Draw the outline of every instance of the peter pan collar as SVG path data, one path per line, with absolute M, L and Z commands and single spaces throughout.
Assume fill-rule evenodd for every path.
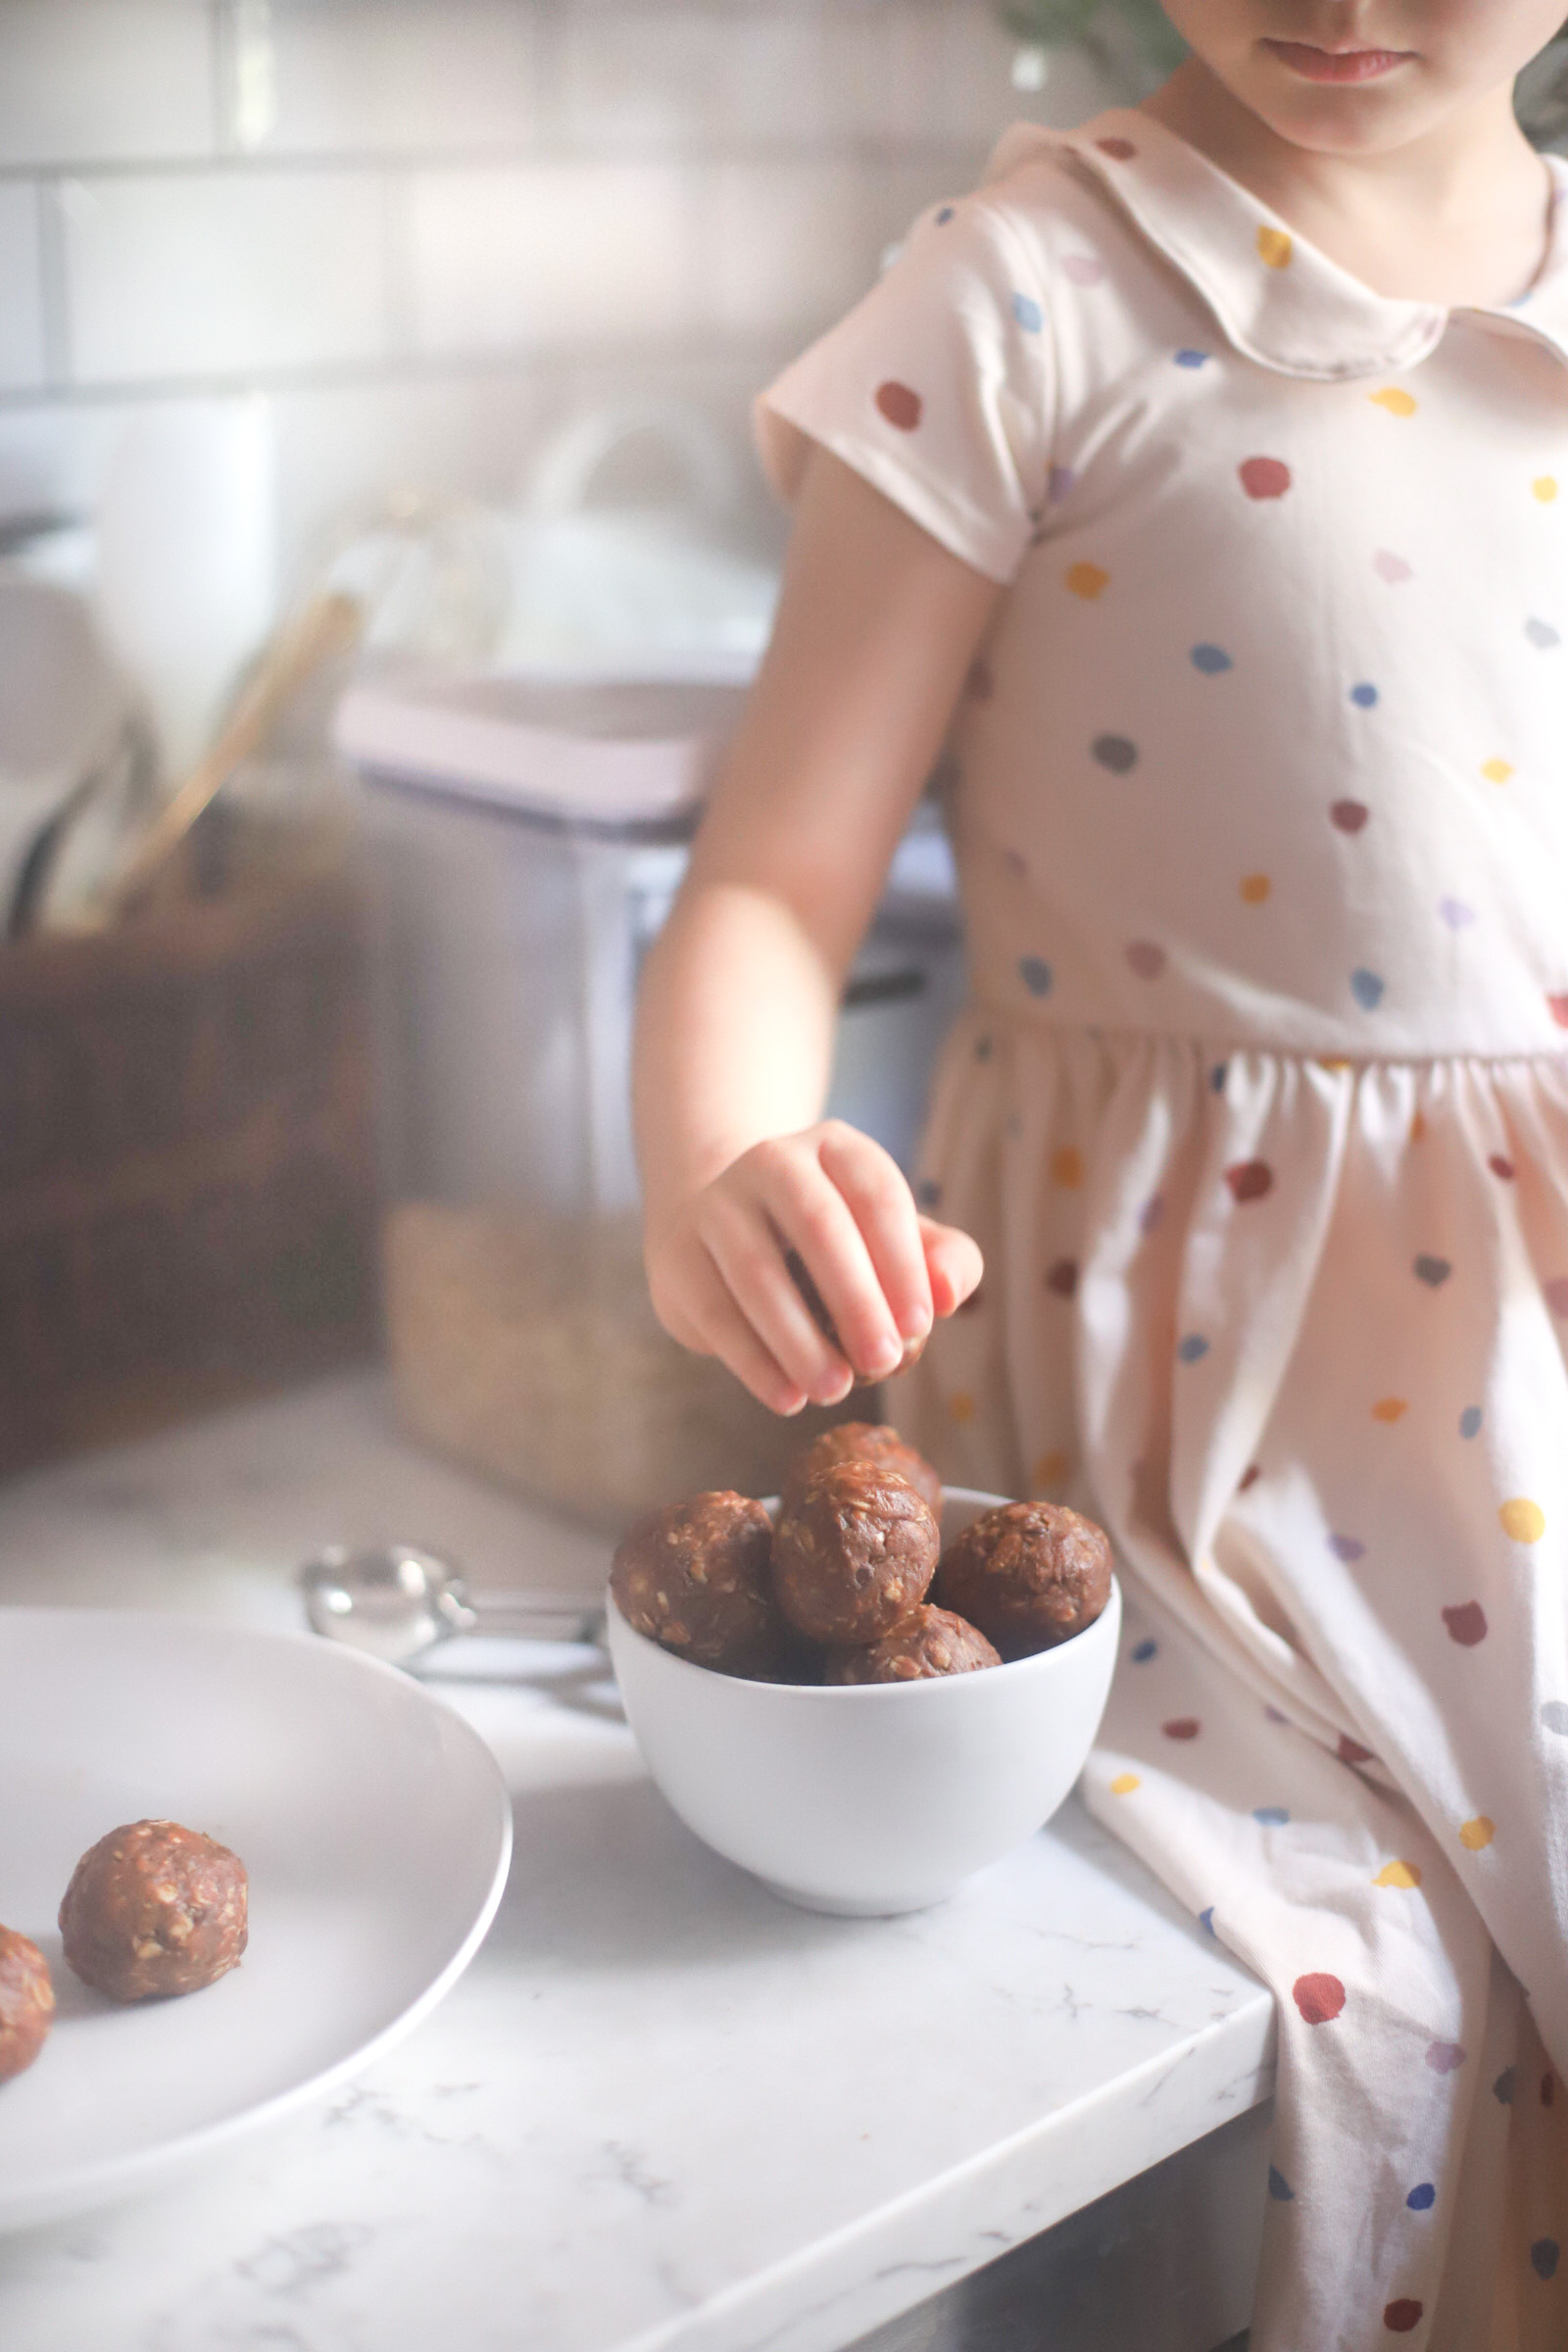
M 1106 189 L 1147 237 L 1202 296 L 1230 342 L 1244 354 L 1280 372 L 1319 379 L 1348 379 L 1415 367 L 1436 349 L 1452 316 L 1474 317 L 1538 339 L 1568 365 L 1568 165 L 1554 155 L 1544 158 L 1554 185 L 1547 255 L 1531 288 L 1512 306 L 1466 306 L 1462 311 L 1381 296 L 1294 231 L 1259 200 L 1168 127 L 1138 110 L 1113 108 L 1072 132 L 1018 123 L 1000 142 L 985 178 L 993 185 L 1028 162 L 1065 150 Z

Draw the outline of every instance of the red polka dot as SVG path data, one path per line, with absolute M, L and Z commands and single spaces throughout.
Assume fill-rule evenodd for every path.
M 1054 1262 L 1048 1271 L 1046 1278 L 1046 1286 L 1054 1296 L 1067 1299 L 1074 1298 L 1078 1287 L 1079 1271 L 1076 1261 L 1063 1257 Z
M 1239 1482 L 1238 1493 L 1245 1493 L 1259 1480 L 1262 1475 L 1260 1465 L 1254 1462 L 1249 1466 Z
M 1272 1169 L 1260 1159 L 1234 1164 L 1225 1171 L 1225 1181 L 1238 1204 L 1261 1199 L 1272 1190 L 1274 1179 Z
M 1331 821 L 1340 831 L 1352 835 L 1358 833 L 1367 823 L 1370 812 L 1365 805 L 1353 800 L 1338 800 L 1330 808 Z
M 1166 1721 L 1161 1727 L 1163 1736 L 1174 1740 L 1185 1741 L 1198 1739 L 1200 1729 L 1200 1721 L 1195 1718 L 1185 1717 Z
M 1339 1760 L 1350 1765 L 1358 1765 L 1374 1760 L 1374 1752 L 1347 1735 L 1339 1736 L 1336 1752 Z
M 1558 1025 L 1568 1028 L 1568 994 L 1561 995 L 1548 995 L 1546 999 L 1547 1005 L 1553 1019 Z
M 1347 1997 L 1345 1985 L 1335 1975 L 1324 1973 L 1309 1973 L 1298 1978 L 1293 1986 L 1293 1996 L 1303 2021 L 1313 2026 L 1334 2021 L 1344 2009 Z
M 1441 1614 L 1451 1640 L 1462 1646 L 1476 1646 L 1487 1638 L 1488 1624 L 1484 1609 L 1479 1602 L 1471 1602 L 1444 1608 Z
M 1492 1172 L 1501 1181 L 1513 1181 L 1516 1176 L 1516 1169 L 1513 1163 L 1502 1154 L 1494 1154 L 1489 1157 L 1488 1165 Z
M 1136 157 L 1138 150 L 1132 141 L 1120 136 L 1101 137 L 1095 142 L 1100 151 L 1116 161 L 1128 161 Z
M 1388 2304 L 1383 2315 L 1385 2328 L 1392 2332 L 1399 2333 L 1412 2331 L 1423 2318 L 1424 2306 L 1420 2301 L 1412 2298 L 1399 2298 Z
M 921 396 L 908 386 L 896 380 L 887 380 L 879 386 L 875 395 L 876 408 L 886 420 L 900 430 L 912 431 L 919 425 L 923 411 Z
M 1268 457 L 1253 457 L 1244 462 L 1238 469 L 1242 485 L 1248 496 L 1254 500 L 1268 500 L 1283 497 L 1292 485 L 1291 469 L 1283 461 Z

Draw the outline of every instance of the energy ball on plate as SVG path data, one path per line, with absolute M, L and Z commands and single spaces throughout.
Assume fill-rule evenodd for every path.
M 838 1646 L 860 1646 L 880 1640 L 925 1599 L 941 1550 L 938 1525 L 930 1506 L 906 1480 L 869 1460 L 850 1458 L 817 1470 L 781 1517 L 774 1544 L 774 1580 L 780 1603 L 790 1622 L 811 1640 Z
M 900 1475 L 922 1495 L 934 1512 L 940 1512 L 943 1494 L 942 1482 L 936 1470 L 889 1425 L 848 1421 L 823 1431 L 794 1458 L 787 1472 L 783 1492 L 783 1506 L 787 1511 L 815 1471 L 847 1459 L 865 1459 Z
M 939 1602 L 978 1626 L 1005 1659 L 1017 1659 L 1061 1643 L 1098 1619 L 1109 1597 L 1112 1558 L 1109 1540 L 1096 1524 L 1068 1507 L 1044 1501 L 1017 1501 L 998 1507 L 971 1524 L 949 1547 L 942 1560 L 935 1589 Z
M 614 1552 L 611 1578 L 612 1592 L 624 1619 L 639 1633 L 696 1664 L 733 1674 L 782 1680 L 788 1638 L 774 1595 L 770 1572 L 773 1532 L 764 1505 L 728 1490 L 697 1494 L 648 1516 L 630 1531 Z
M 35 2060 L 52 2024 L 56 1999 L 47 1963 L 35 1944 L 19 1933 L 0 1926 L 0 2082 L 19 2075 Z
M 67 1962 L 82 1981 L 122 2002 L 187 1993 L 207 1986 L 238 1964 L 247 1942 L 247 1874 L 236 1854 L 203 1835 L 168 1820 L 145 1820 L 111 1831 L 79 1859 L 62 1903 L 59 1918 Z
M 885 1637 L 865 1647 L 835 1651 L 829 1658 L 825 1679 L 829 1685 L 883 1684 L 941 1678 L 1000 1665 L 1002 1661 L 994 1645 L 974 1627 L 950 1611 L 922 1604 Z

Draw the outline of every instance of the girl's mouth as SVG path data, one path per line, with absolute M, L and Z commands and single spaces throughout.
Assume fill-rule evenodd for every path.
M 1414 53 L 1374 48 L 1359 48 L 1332 51 L 1300 42 L 1267 37 L 1261 45 L 1300 77 L 1321 83 L 1351 84 L 1378 78 L 1409 60 Z

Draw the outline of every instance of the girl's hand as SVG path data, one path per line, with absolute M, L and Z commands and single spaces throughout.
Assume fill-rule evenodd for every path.
M 667 1332 L 694 1351 L 717 1356 L 762 1403 L 782 1414 L 839 1402 L 858 1374 L 876 1380 L 898 1370 L 907 1345 L 925 1340 L 935 1317 L 950 1315 L 980 1283 L 982 1256 L 971 1237 L 920 1214 L 899 1166 L 878 1144 L 842 1122 L 831 1120 L 753 1146 L 693 1197 L 650 1220 L 644 1248 L 653 1304 Z M 784 1262 L 790 1248 L 803 1259 L 843 1343 L 842 1355 L 825 1338 Z

